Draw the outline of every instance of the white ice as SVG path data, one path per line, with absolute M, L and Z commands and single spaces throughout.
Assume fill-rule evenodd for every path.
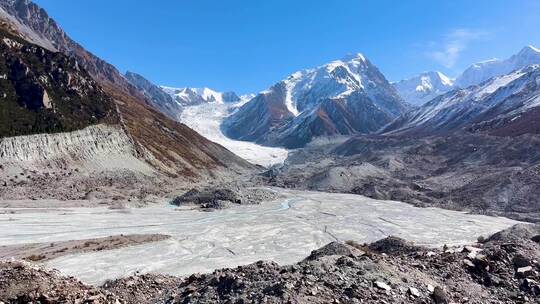
M 227 137 L 221 132 L 220 126 L 223 120 L 229 113 L 229 108 L 237 106 L 233 104 L 206 103 L 200 105 L 190 106 L 185 108 L 180 116 L 179 120 L 206 138 L 223 146 L 232 152 L 252 163 L 268 167 L 275 164 L 283 163 L 289 153 L 286 149 L 280 148 L 266 147 L 250 142 L 234 140 Z
M 390 235 L 398 236 L 426 246 L 460 245 L 473 242 L 481 235 L 486 236 L 513 225 L 515 221 L 504 218 L 475 215 L 434 208 L 418 208 L 399 202 L 379 201 L 356 195 L 284 190 L 278 189 L 286 198 L 256 206 L 239 206 L 217 212 L 179 211 L 167 205 L 162 205 L 141 209 L 111 210 L 104 208 L 80 208 L 49 210 L 47 214 L 23 212 L 14 214 L 0 214 L 0 245 L 17 244 L 36 242 L 51 242 L 74 239 L 83 239 L 122 234 L 134 234 L 156 233 L 172 235 L 170 240 L 114 250 L 65 256 L 46 263 L 45 266 L 59 269 L 62 273 L 75 276 L 90 284 L 100 284 L 106 279 L 126 276 L 138 271 L 182 275 L 247 264 L 260 260 L 272 260 L 282 264 L 294 263 L 306 257 L 312 251 L 332 241 L 355 240 L 359 242 L 371 242 Z

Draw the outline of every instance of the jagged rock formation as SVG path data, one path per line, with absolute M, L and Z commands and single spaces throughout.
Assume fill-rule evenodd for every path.
M 87 51 L 79 44 L 73 40 L 67 35 L 56 21 L 49 17 L 46 11 L 30 0 L 1 0 L 0 5 L 2 12 L 3 22 L 7 23 L 12 30 L 24 38 L 31 42 L 53 51 L 58 51 L 76 59 L 82 67 L 86 70 L 101 84 L 106 88 L 113 88 L 121 90 L 123 93 L 140 97 L 140 93 L 119 73 L 115 67 Z

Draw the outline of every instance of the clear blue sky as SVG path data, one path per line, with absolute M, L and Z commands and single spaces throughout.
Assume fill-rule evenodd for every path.
M 426 70 L 439 70 L 453 77 L 471 63 L 495 57 L 504 58 L 518 51 L 522 47 L 529 44 L 540 47 L 540 0 L 454 0 L 450 1 L 342 0 L 142 0 L 34 0 L 49 12 L 71 36 L 89 50 L 115 65 L 122 71 L 130 70 L 141 74 L 156 83 L 173 86 L 206 86 L 220 90 L 234 90 L 239 93 L 258 92 L 299 69 L 317 66 L 350 53 L 362 52 L 393 82 Z

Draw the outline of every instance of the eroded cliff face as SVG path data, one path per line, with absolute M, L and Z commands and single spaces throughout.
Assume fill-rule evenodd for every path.
M 21 136 L 5 138 L 0 140 L 0 156 L 4 169 L 17 167 L 28 170 L 39 169 L 61 169 L 68 166 L 90 173 L 107 171 L 128 170 L 148 175 L 155 171 L 147 164 L 139 159 L 135 148 L 131 140 L 122 129 L 116 126 L 102 125 L 94 125 L 78 131 L 62 133 Z
M 99 197 L 109 199 L 119 195 L 123 195 L 134 189 L 140 188 L 143 197 L 151 184 L 159 181 L 162 175 L 147 162 L 143 158 L 137 150 L 132 140 L 120 126 L 114 126 L 101 124 L 88 127 L 79 131 L 49 134 L 41 134 L 12 137 L 0 139 L 0 199 L 89 199 L 88 194 L 94 192 L 100 193 Z

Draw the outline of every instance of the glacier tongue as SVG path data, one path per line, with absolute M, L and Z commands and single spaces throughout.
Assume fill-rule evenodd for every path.
M 229 112 L 237 106 L 236 104 L 218 103 L 205 103 L 200 105 L 186 106 L 180 116 L 180 121 L 206 138 L 223 146 L 232 152 L 252 163 L 267 167 L 284 162 L 288 155 L 288 150 L 281 148 L 265 147 L 249 142 L 234 140 L 227 137 L 223 134 L 220 128 L 222 122 L 225 117 L 229 115 Z

